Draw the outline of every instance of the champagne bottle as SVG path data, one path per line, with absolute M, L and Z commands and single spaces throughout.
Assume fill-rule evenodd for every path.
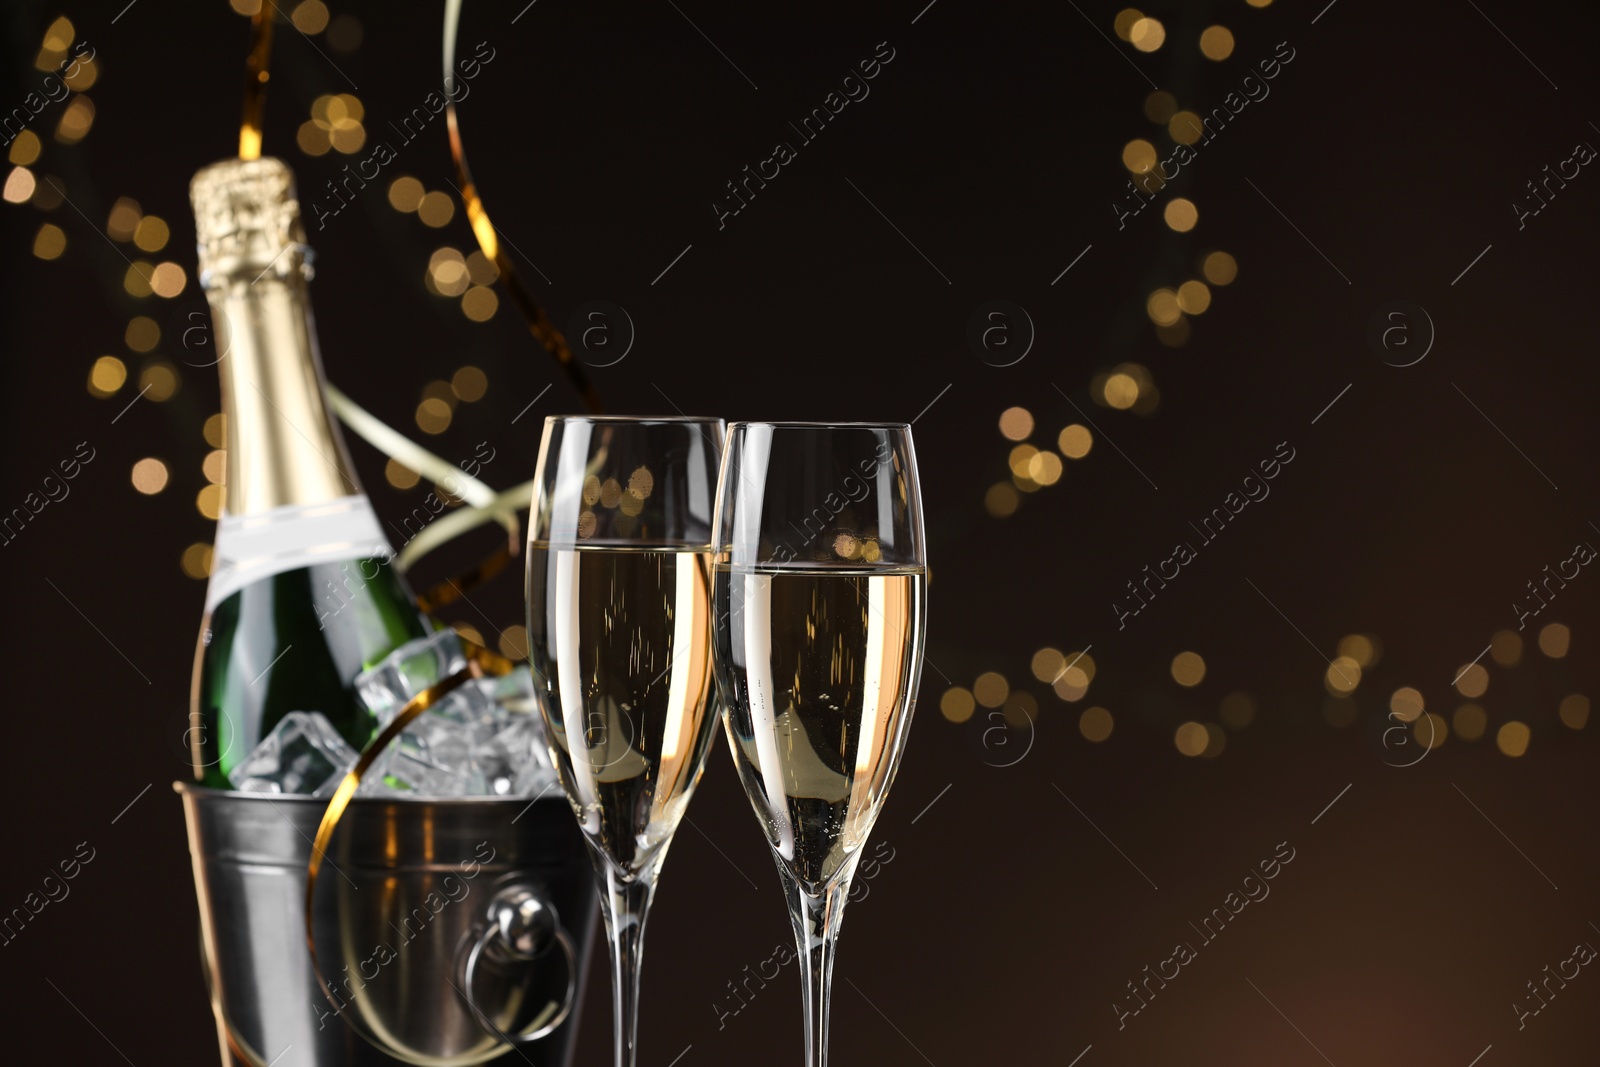
M 219 521 L 194 674 L 188 739 L 195 777 L 209 787 L 230 788 L 228 775 L 289 711 L 318 711 L 358 750 L 370 740 L 378 725 L 354 692 L 354 677 L 403 643 L 428 631 L 350 462 L 326 403 L 306 285 L 312 274 L 291 169 L 279 159 L 226 160 L 198 171 L 191 185 L 202 281 L 212 313 L 226 431 L 225 500 Z

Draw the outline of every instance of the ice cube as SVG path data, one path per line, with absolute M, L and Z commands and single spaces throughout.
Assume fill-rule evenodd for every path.
M 239 791 L 268 793 L 312 794 L 331 780 L 337 781 L 355 762 L 358 755 L 321 712 L 290 711 L 229 775 L 230 783 Z
M 386 725 L 412 696 L 463 668 L 466 662 L 459 639 L 453 630 L 446 629 L 402 645 L 378 664 L 356 676 L 356 688 L 366 706 L 375 714 L 382 725 Z

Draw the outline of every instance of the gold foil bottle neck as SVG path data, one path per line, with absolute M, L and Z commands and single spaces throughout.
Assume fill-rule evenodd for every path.
M 248 270 L 252 279 L 269 270 L 280 277 L 304 270 L 306 258 L 305 239 L 292 169 L 279 158 L 263 157 L 252 160 L 228 159 L 203 168 L 192 179 L 190 192 L 196 223 L 199 265 L 203 284 L 223 283 L 228 277 Z

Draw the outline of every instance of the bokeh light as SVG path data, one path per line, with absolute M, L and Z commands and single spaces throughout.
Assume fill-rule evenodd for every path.
M 1223 286 L 1230 284 L 1237 276 L 1237 262 L 1233 256 L 1224 251 L 1215 251 L 1208 254 L 1202 262 L 1202 273 L 1206 280 L 1214 285 Z
M 1455 687 L 1462 696 L 1475 699 L 1481 697 L 1488 688 L 1489 678 L 1487 670 L 1479 664 L 1474 663 L 1466 666 L 1458 672 Z
M 1489 653 L 1492 660 L 1501 667 L 1513 667 L 1520 663 L 1523 653 L 1523 641 L 1520 635 L 1514 631 L 1500 630 L 1494 634 L 1490 646 Z
M 1175 197 L 1167 202 L 1162 214 L 1168 227 L 1177 232 L 1187 232 L 1193 229 L 1198 221 L 1198 210 L 1191 200 L 1181 197 Z
M 1035 421 L 1031 413 L 1026 409 L 1019 406 L 1013 406 L 1003 411 L 998 420 L 1000 432 L 1008 441 L 1025 441 L 1033 432 Z
M 1170 663 L 1170 672 L 1173 680 L 1182 686 L 1191 688 L 1200 684 L 1206 672 L 1206 665 L 1204 660 L 1199 654 L 1192 651 L 1184 651 L 1177 654 Z
M 1538 642 L 1541 652 L 1553 659 L 1565 658 L 1569 649 L 1570 639 L 1570 630 L 1566 625 L 1559 623 L 1551 623 L 1542 628 L 1538 636 Z
M 1110 737 L 1114 729 L 1114 718 L 1106 708 L 1096 706 L 1084 709 L 1079 718 L 1079 732 L 1086 740 L 1097 743 L 1102 742 Z
M 91 395 L 102 398 L 114 395 L 125 384 L 127 377 L 127 370 L 123 361 L 109 354 L 96 359 L 89 372 L 88 388 Z
M 1452 717 L 1452 724 L 1455 734 L 1465 741 L 1476 741 L 1482 737 L 1487 727 L 1488 719 L 1485 709 L 1475 703 L 1466 703 L 1457 708 Z
M 1412 687 L 1401 687 L 1392 693 L 1389 704 L 1391 713 L 1400 720 L 1406 722 L 1413 722 L 1421 715 L 1424 709 L 1423 697 L 1418 690 Z
M 1205 752 L 1210 740 L 1209 733 L 1204 725 L 1198 722 L 1188 721 L 1179 726 L 1174 735 L 1174 743 L 1180 753 L 1192 757 L 1199 757 Z
M 1063 456 L 1072 459 L 1081 459 L 1088 455 L 1093 446 L 1093 436 L 1087 427 L 1079 424 L 1070 424 L 1059 433 L 1057 444 Z
M 1591 703 L 1587 696 L 1580 694 L 1570 694 L 1560 702 L 1558 710 L 1559 718 L 1564 725 L 1574 730 L 1584 729 L 1590 715 Z
M 971 692 L 963 687 L 956 686 L 947 689 L 940 699 L 940 710 L 943 717 L 954 724 L 968 721 L 975 712 L 976 702 Z
M 1250 725 L 1256 714 L 1256 704 L 1254 699 L 1248 692 L 1236 691 L 1224 696 L 1219 707 L 1219 718 L 1223 725 L 1234 730 L 1240 730 Z
M 165 463 L 155 457 L 146 457 L 134 462 L 131 472 L 131 483 L 138 492 L 145 495 L 154 495 L 159 493 L 167 486 L 169 479 L 169 472 Z
M 1226 60 L 1234 51 L 1235 43 L 1233 33 L 1222 25 L 1213 25 L 1202 31 L 1199 41 L 1200 50 L 1205 57 L 1214 61 Z
M 1526 753 L 1531 737 L 1531 730 L 1527 725 L 1519 721 L 1513 720 L 1502 725 L 1496 733 L 1496 745 L 1503 754 L 1513 758 L 1522 756 Z
M 1010 687 L 1006 678 L 1000 673 L 991 671 L 979 675 L 972 688 L 974 698 L 979 705 L 991 708 L 1000 707 L 1005 701 L 1010 692 Z

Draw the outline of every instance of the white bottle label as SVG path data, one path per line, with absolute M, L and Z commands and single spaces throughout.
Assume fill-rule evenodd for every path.
M 375 557 L 388 559 L 393 553 L 366 495 L 354 495 L 315 505 L 290 505 L 247 516 L 223 515 L 219 522 L 205 606 L 208 615 L 225 598 L 247 585 L 274 575 L 314 564 Z

